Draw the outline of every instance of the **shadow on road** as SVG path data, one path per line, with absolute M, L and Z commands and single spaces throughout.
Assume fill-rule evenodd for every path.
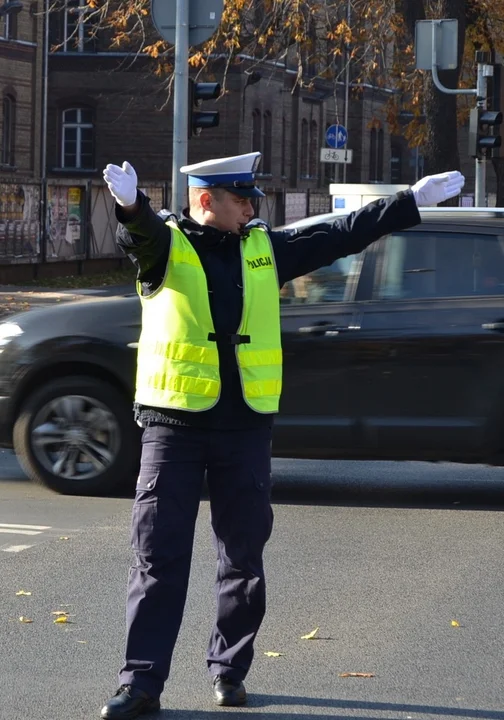
M 279 505 L 310 505 L 426 508 L 500 511 L 504 509 L 504 469 L 479 465 L 468 465 L 402 462 L 312 461 L 274 459 L 272 469 L 272 503 Z M 0 461 L 0 486 L 4 483 L 19 485 L 20 490 L 30 483 L 17 464 L 13 454 L 1 452 Z M 127 487 L 106 497 L 126 499 L 134 497 L 135 485 L 133 479 Z M 50 497 L 57 498 L 56 494 L 40 489 Z M 205 485 L 202 497 L 208 500 L 208 493 Z
M 477 510 L 504 510 L 504 481 L 494 483 L 490 488 L 488 483 L 475 483 L 470 486 L 465 483 L 444 482 L 435 484 L 423 484 L 420 479 L 415 485 L 409 484 L 400 485 L 393 481 L 389 485 L 375 484 L 371 481 L 360 483 L 347 483 L 343 480 L 332 480 L 330 484 L 318 480 L 314 482 L 293 480 L 284 477 L 280 479 L 274 478 L 272 501 L 276 504 L 352 506 L 427 508 Z
M 349 715 L 346 711 L 375 711 L 381 713 L 390 713 L 387 717 L 403 717 L 405 713 L 417 713 L 442 718 L 448 717 L 473 718 L 484 720 L 504 720 L 504 712 L 489 710 L 469 708 L 456 708 L 440 706 L 415 705 L 396 703 L 387 703 L 344 700 L 329 698 L 309 698 L 300 696 L 266 695 L 249 694 L 248 699 L 246 716 L 255 720 L 262 720 L 266 717 L 271 718 L 286 718 L 285 710 L 278 713 L 271 710 L 271 706 L 289 706 L 306 707 L 306 714 L 296 710 L 295 714 L 296 720 L 313 720 L 314 716 L 310 709 L 314 708 L 327 709 L 327 714 L 317 713 L 314 717 L 326 720 L 346 720 L 350 717 L 354 720 L 382 720 L 383 715 L 374 718 L 370 715 L 360 716 L 353 714 Z M 167 709 L 163 709 L 159 714 L 143 716 L 148 720 L 152 718 L 161 719 L 184 720 L 188 718 L 195 720 L 220 720 L 229 719 L 229 710 L 202 711 Z M 262 708 L 269 707 L 268 711 L 253 712 L 253 708 Z M 338 709 L 346 714 L 337 714 Z

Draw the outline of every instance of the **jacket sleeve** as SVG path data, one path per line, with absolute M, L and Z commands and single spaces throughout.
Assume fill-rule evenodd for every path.
M 116 203 L 115 210 L 116 217 L 119 223 L 116 234 L 116 240 L 120 249 L 132 259 L 138 269 L 140 281 L 144 274 L 159 266 L 165 269 L 171 240 L 171 230 L 166 224 L 166 220 L 169 214 L 166 210 L 156 214 L 150 205 L 150 199 L 138 190 L 137 199 L 140 205 L 140 209 L 134 218 L 127 219 L 121 206 Z
M 371 243 L 392 232 L 411 227 L 422 221 L 412 192 L 407 190 L 389 198 L 384 198 L 371 203 L 345 217 L 295 230 L 273 231 L 269 233 L 274 250 L 280 285 L 324 266 L 331 265 L 336 259 L 361 252 Z

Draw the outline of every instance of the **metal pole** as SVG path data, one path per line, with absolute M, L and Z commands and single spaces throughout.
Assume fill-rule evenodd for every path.
M 477 95 L 477 89 L 471 88 L 447 88 L 440 82 L 438 74 L 437 59 L 437 43 L 438 31 L 441 26 L 441 21 L 434 20 L 432 23 L 432 73 L 433 81 L 438 90 L 446 94 L 454 94 Z
M 479 158 L 475 158 L 475 207 L 486 207 L 486 154 Z M 486 88 L 486 79 L 484 75 L 484 64 L 478 62 L 477 67 L 477 106 L 485 110 L 487 97 Z
M 180 167 L 187 164 L 188 146 L 188 92 L 189 70 L 188 64 L 189 46 L 189 2 L 185 0 L 177 0 L 176 5 L 175 67 L 174 98 L 172 187 L 172 210 L 180 214 L 185 207 L 186 179 L 180 174 Z
M 43 29 L 42 87 L 41 130 L 41 150 L 40 161 L 41 191 L 40 214 L 39 229 L 40 227 L 40 258 L 41 262 L 45 262 L 47 255 L 48 204 L 47 200 L 48 196 L 47 179 L 47 135 L 48 113 L 48 71 L 49 49 L 49 0 L 44 0 Z
M 346 44 L 345 55 L 346 66 L 345 69 L 345 98 L 344 121 L 344 125 L 348 132 L 349 101 L 350 68 L 350 54 L 348 50 L 348 44 Z M 351 18 L 351 9 L 350 0 L 347 0 L 347 25 L 350 26 Z M 343 183 L 346 183 L 347 177 L 347 166 L 346 162 L 343 166 Z

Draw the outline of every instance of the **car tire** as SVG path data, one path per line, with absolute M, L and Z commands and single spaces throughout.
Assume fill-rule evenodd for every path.
M 127 488 L 138 472 L 140 452 L 140 432 L 133 420 L 130 400 L 110 383 L 87 376 L 74 376 L 52 381 L 26 398 L 14 424 L 13 437 L 14 450 L 22 468 L 31 480 L 61 494 L 76 495 L 100 495 Z

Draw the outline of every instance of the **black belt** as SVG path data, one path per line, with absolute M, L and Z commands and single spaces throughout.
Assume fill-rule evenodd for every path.
M 231 334 L 226 334 L 208 333 L 208 341 L 215 341 L 228 342 L 233 345 L 244 344 L 252 342 L 249 335 Z

